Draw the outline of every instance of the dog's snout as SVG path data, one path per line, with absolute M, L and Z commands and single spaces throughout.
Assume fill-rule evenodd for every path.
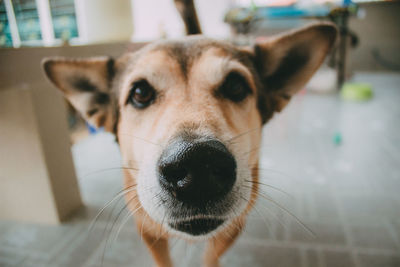
M 217 140 L 198 141 L 178 140 L 169 145 L 163 152 L 160 158 L 158 166 L 159 170 L 159 177 L 161 186 L 169 192 L 178 200 L 190 205 L 199 206 L 203 206 L 211 201 L 215 201 L 223 197 L 231 190 L 236 179 L 236 162 L 233 156 L 228 150 L 224 144 Z

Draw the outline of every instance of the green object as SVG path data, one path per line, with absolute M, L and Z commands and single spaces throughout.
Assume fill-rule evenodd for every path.
M 333 143 L 336 145 L 340 145 L 342 142 L 342 137 L 341 133 L 335 133 L 335 135 L 333 137 Z
M 370 84 L 364 83 L 345 83 L 342 88 L 341 93 L 341 95 L 342 99 L 346 100 L 355 101 L 365 101 L 371 99 L 373 95 L 372 88 Z

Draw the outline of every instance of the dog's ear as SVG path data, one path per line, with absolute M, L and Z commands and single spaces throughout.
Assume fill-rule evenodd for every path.
M 111 89 L 111 85 L 114 74 L 114 63 L 113 59 L 106 57 L 95 57 L 97 58 L 79 59 L 55 58 L 44 59 L 42 63 L 46 74 L 49 79 L 56 87 L 60 89 L 66 98 L 81 115 L 87 121 L 92 125 L 96 127 L 104 127 L 106 131 L 114 132 L 114 121 L 116 117 L 115 97 Z
M 269 39 L 256 43 L 254 50 L 255 56 L 255 65 L 261 79 L 263 90 L 262 95 L 266 95 L 273 98 L 273 105 L 274 111 L 280 111 L 286 106 L 292 95 L 302 88 L 312 76 L 322 63 L 325 57 L 335 43 L 337 32 L 336 27 L 330 23 L 316 24 Z M 261 114 L 267 117 L 271 115 Z M 265 110 L 265 112 L 272 112 Z

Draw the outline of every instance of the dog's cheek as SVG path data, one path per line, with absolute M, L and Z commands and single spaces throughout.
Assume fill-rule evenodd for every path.
M 243 213 L 248 208 L 252 195 L 253 184 L 252 169 L 257 164 L 259 156 L 261 141 L 261 118 L 256 107 L 255 100 L 244 107 L 243 114 L 247 119 L 243 119 L 240 127 L 246 130 L 241 130 L 239 134 L 246 132 L 249 133 L 240 137 L 240 141 L 234 143 L 228 146 L 230 150 L 233 154 L 237 162 L 237 180 L 234 189 L 237 193 L 235 197 L 237 200 L 234 208 L 235 210 L 235 215 Z
M 234 156 L 236 160 L 237 167 L 236 171 L 237 177 L 235 184 L 232 190 L 232 201 L 233 199 L 232 207 L 233 215 L 236 216 L 240 214 L 245 210 L 247 206 L 247 202 L 250 198 L 251 192 L 251 183 L 247 182 L 251 180 L 251 172 L 247 162 L 249 157 L 249 153 L 245 153 L 251 145 L 250 138 L 242 138 L 241 142 L 239 142 L 240 146 L 236 144 L 237 145 L 228 145 L 228 148 Z
M 142 134 L 131 127 L 126 127 L 123 120 L 121 122 L 118 134 L 123 164 L 124 167 L 132 168 L 131 172 L 135 183 L 138 197 L 140 203 L 145 212 L 154 220 L 160 222 L 164 216 L 165 211 L 162 205 L 160 205 L 160 200 L 157 196 L 161 196 L 161 193 L 156 172 L 157 151 L 159 153 L 153 145 L 147 143 L 140 138 L 135 138 L 138 137 Z
M 139 200 L 144 209 L 151 218 L 157 222 L 161 223 L 166 215 L 166 209 L 162 203 L 163 193 L 158 181 L 158 175 L 156 169 L 157 159 L 158 159 L 156 151 L 148 151 L 142 155 L 142 159 L 139 164 L 140 168 L 137 179 Z

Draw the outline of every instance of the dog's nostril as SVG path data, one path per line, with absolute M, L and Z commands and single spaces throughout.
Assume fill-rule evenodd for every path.
M 224 196 L 230 191 L 236 179 L 236 162 L 233 156 L 222 143 L 216 140 L 202 141 L 193 140 L 189 141 L 181 139 L 172 143 L 165 149 L 160 158 L 159 163 L 160 184 L 175 197 L 179 200 L 185 202 L 192 204 L 199 204 L 215 200 Z
M 191 177 L 192 176 L 188 175 L 182 179 L 178 180 L 177 183 L 177 188 L 181 190 L 189 187 L 192 181 Z
M 162 171 L 161 172 L 169 182 L 173 183 L 177 183 L 179 181 L 183 179 L 187 176 L 187 170 L 183 168 L 179 168 L 167 166 L 163 166 L 165 167 L 161 168 Z

